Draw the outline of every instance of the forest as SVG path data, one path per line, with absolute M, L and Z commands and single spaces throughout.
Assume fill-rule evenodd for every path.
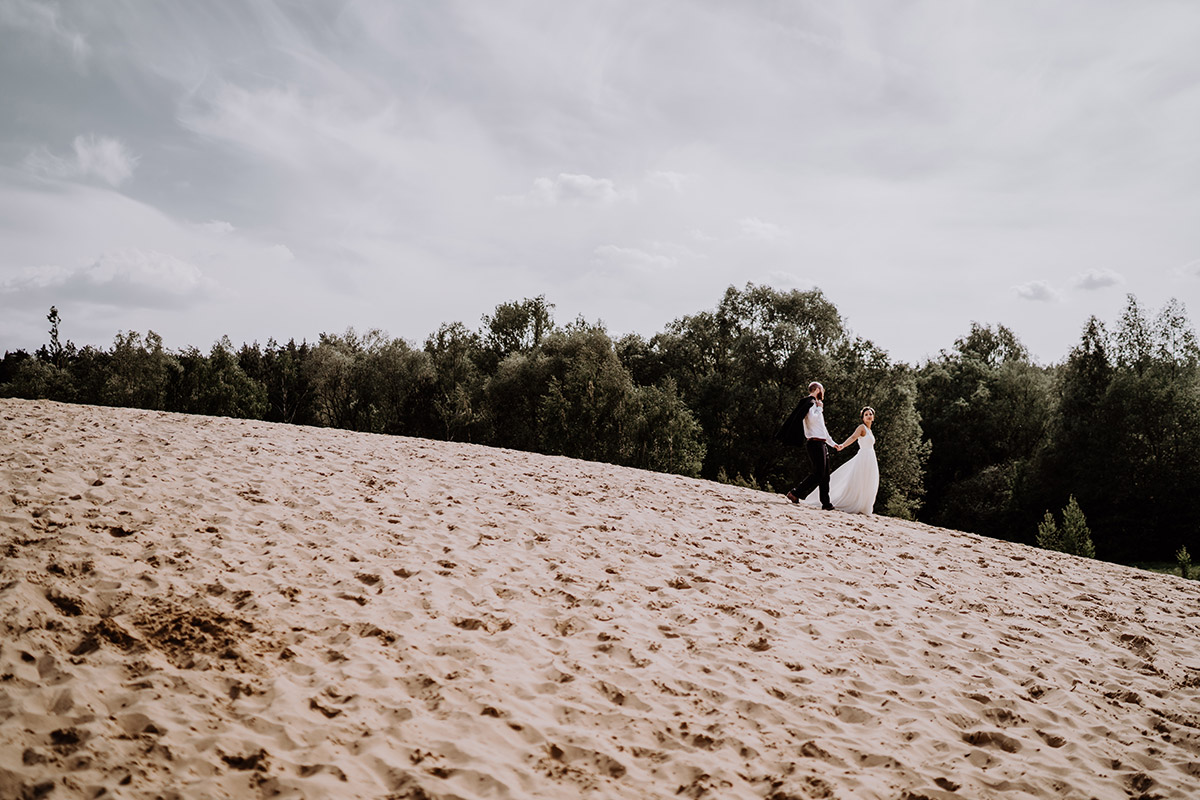
M 1175 300 L 1151 314 L 1131 295 L 1117 321 L 1088 320 L 1077 343 L 1059 364 L 1037 365 L 1011 329 L 975 324 L 947 349 L 918 366 L 893 361 L 879 345 L 854 335 L 822 291 L 785 291 L 749 284 L 728 289 L 715 308 L 677 319 L 652 336 L 611 336 L 602 324 L 579 319 L 559 325 L 545 297 L 502 303 L 474 329 L 461 322 L 443 324 L 419 345 L 376 330 L 319 335 L 318 341 L 235 345 L 225 336 L 205 352 L 193 346 L 170 351 L 155 332 L 117 332 L 111 347 L 77 346 L 61 339 L 58 308 L 49 309 L 49 341 L 34 352 L 6 351 L 0 366 L 0 396 L 227 416 L 476 443 L 657 470 L 781 492 L 807 472 L 803 452 L 777 443 L 773 434 L 814 379 L 827 386 L 826 419 L 839 440 L 854 430 L 861 406 L 874 406 L 881 478 L 875 512 L 1032 545 L 1044 520 L 1068 508 L 1090 528 L 1096 558 L 1129 563 L 1172 561 L 1196 540 L 1200 512 L 1200 348 L 1184 308 Z M 833 459 L 840 465 L 857 450 L 852 446 Z

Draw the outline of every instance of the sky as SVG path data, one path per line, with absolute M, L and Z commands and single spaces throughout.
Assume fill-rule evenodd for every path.
M 1130 293 L 1151 313 L 1177 298 L 1196 322 L 1200 301 L 1200 4 L 1190 0 L 929 1 L 497 0 L 418 2 L 323 0 L 87 3 L 0 0 L 0 349 L 34 348 L 48 340 L 47 311 L 59 308 L 62 338 L 103 347 L 120 331 L 157 331 L 169 348 L 209 347 L 224 334 L 236 344 L 378 328 L 418 345 L 442 323 L 461 321 L 474 330 L 499 303 L 545 295 L 558 322 L 601 321 L 612 334 L 652 335 L 683 316 L 713 309 L 729 285 L 823 291 L 853 332 L 914 365 L 951 347 L 973 324 L 1008 326 L 1043 364 L 1063 360 L 1091 315 L 1115 323 Z

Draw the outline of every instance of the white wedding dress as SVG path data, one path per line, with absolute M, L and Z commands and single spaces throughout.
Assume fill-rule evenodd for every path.
M 830 478 L 830 501 L 837 510 L 868 515 L 872 514 L 879 483 L 879 469 L 874 447 L 875 437 L 871 429 L 867 428 L 864 434 L 858 439 L 859 451 L 848 461 L 833 472 Z M 815 490 L 802 500 L 807 504 L 819 507 L 819 490 Z

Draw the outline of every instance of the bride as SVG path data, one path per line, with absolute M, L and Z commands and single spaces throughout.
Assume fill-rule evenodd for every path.
M 869 406 L 863 408 L 860 414 L 862 422 L 853 433 L 838 449 L 843 449 L 858 439 L 860 451 L 830 476 L 830 501 L 837 510 L 868 515 L 872 514 L 879 481 L 879 470 L 874 448 L 875 438 L 872 429 L 875 416 L 875 410 Z M 815 490 L 802 500 L 809 505 L 819 505 Z

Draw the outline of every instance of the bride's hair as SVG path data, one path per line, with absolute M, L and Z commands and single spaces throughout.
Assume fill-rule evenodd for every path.
M 873 408 L 869 406 L 864 406 L 860 411 L 860 418 L 865 415 L 866 412 L 869 411 L 873 414 L 877 413 Z

